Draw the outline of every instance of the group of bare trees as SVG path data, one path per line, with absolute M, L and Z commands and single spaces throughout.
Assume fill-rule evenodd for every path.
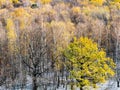
M 118 10 L 113 8 L 108 8 L 109 11 L 104 11 L 102 12 L 104 13 L 97 12 L 96 8 L 94 7 L 96 11 L 90 11 L 86 9 L 89 7 L 83 8 L 81 3 L 78 3 L 79 0 L 68 0 L 71 4 L 66 4 L 67 0 L 65 3 L 55 3 L 55 5 L 51 5 L 49 4 L 41 6 L 43 7 L 33 9 L 28 7 L 26 7 L 14 8 L 10 10 L 8 9 L 1 9 L 0 12 L 0 86 L 4 85 L 9 88 L 16 87 L 15 85 L 17 84 L 21 84 L 22 89 L 27 82 L 28 77 L 31 77 L 32 79 L 33 90 L 37 90 L 38 86 L 43 86 L 43 90 L 47 90 L 47 86 L 52 85 L 54 86 L 54 90 L 61 85 L 66 85 L 68 82 L 68 74 L 64 64 L 65 59 L 62 54 L 63 49 L 71 42 L 72 42 L 74 35 L 78 38 L 82 36 L 85 36 L 91 38 L 97 42 L 98 42 L 99 48 L 105 48 L 108 55 L 115 59 L 116 58 L 118 57 L 118 47 L 117 49 L 119 38 L 119 23 L 120 25 L 119 8 Z M 105 8 L 104 7 L 100 9 L 102 10 Z

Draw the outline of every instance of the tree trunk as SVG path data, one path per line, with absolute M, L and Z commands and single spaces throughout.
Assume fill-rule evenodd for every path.
M 119 81 L 117 79 L 117 87 L 119 87 Z
M 74 85 L 71 85 L 71 90 L 74 90 Z
M 37 78 L 35 77 L 33 77 L 32 81 L 33 79 L 33 89 L 31 90 L 37 90 L 38 86 L 37 85 Z
M 83 90 L 82 86 L 81 88 L 80 86 L 80 90 Z
M 60 79 L 58 75 L 57 80 L 57 88 L 59 88 L 60 83 Z

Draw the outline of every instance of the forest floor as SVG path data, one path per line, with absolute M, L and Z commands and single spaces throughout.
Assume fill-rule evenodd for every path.
M 120 90 L 120 87 L 117 87 L 117 83 L 115 79 L 111 79 L 113 80 L 110 80 L 105 83 L 99 85 L 99 88 L 96 89 L 92 89 L 92 88 L 89 90 Z M 32 88 L 31 84 L 26 86 L 28 87 L 23 90 L 31 90 L 31 86 Z M 66 90 L 65 88 L 61 87 L 60 87 L 56 90 Z M 0 90 L 7 90 L 3 87 L 5 86 L 1 87 L 0 86 Z M 71 90 L 70 89 L 70 87 L 68 85 L 67 90 Z M 79 88 L 76 88 L 76 90 L 79 90 Z M 52 90 L 50 88 L 47 90 Z M 6 89 L 9 90 L 13 90 L 11 89 Z M 18 89 L 16 90 L 20 90 L 22 89 Z M 31 80 L 30 79 L 30 81 L 31 81 Z
M 112 80 L 108 81 L 105 83 L 99 86 L 101 87 L 97 90 L 120 90 L 120 87 L 117 87 L 117 82 L 115 80 Z
M 115 79 L 111 79 L 113 80 L 110 80 L 105 83 L 99 85 L 99 88 L 93 89 L 92 88 L 89 90 L 120 90 L 120 87 L 117 87 L 117 83 Z M 66 89 L 59 87 L 61 88 L 56 89 L 59 90 L 64 90 Z M 75 90 L 79 90 L 79 88 L 78 88 Z M 69 90 L 69 89 L 68 88 L 68 90 Z

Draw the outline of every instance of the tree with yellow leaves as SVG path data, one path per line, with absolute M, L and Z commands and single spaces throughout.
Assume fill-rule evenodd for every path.
M 43 4 L 47 4 L 51 2 L 53 0 L 41 0 L 42 5 Z
M 0 0 L 0 6 L 5 3 L 5 0 Z
M 51 2 L 53 0 L 30 0 L 31 3 L 34 3 L 39 2 L 43 4 L 47 4 Z
M 105 1 L 106 0 L 90 0 L 91 3 L 98 6 L 102 6 Z
M 9 5 L 14 5 L 20 3 L 20 1 L 18 0 L 0 0 L 0 7 L 4 7 L 2 6 L 7 7 L 11 6 Z
M 74 85 L 78 85 L 76 86 L 80 87 L 80 90 L 83 90 L 83 87 L 86 86 L 91 86 L 96 87 L 97 82 L 98 83 L 102 83 L 106 81 L 105 80 L 112 76 L 114 76 L 114 70 L 113 70 L 115 66 L 115 65 L 112 59 L 108 57 L 106 57 L 106 54 L 103 49 L 98 49 L 97 43 L 93 42 L 92 40 L 85 37 L 86 38 L 82 37 L 80 39 L 76 39 L 76 37 L 73 42 L 66 48 L 64 52 L 64 57 L 65 55 L 66 60 L 65 62 L 68 70 L 70 74 L 69 74 L 71 81 L 72 86 Z
M 14 19 L 15 19 L 19 20 L 20 24 L 20 30 L 24 30 L 25 28 L 25 26 L 29 24 L 27 21 L 30 17 L 30 16 L 27 11 L 22 8 L 18 8 L 14 10 L 15 11 L 11 13 L 11 14 L 13 18 Z
M 120 2 L 120 0 L 112 0 L 115 2 Z
M 14 24 L 14 23 L 12 19 L 8 18 L 10 19 L 7 19 L 7 27 L 6 25 L 7 32 L 7 36 L 9 43 L 8 41 L 9 44 L 8 46 L 11 53 L 12 52 L 15 50 L 15 46 L 16 38 L 17 37 L 16 34 L 14 27 L 15 29 Z

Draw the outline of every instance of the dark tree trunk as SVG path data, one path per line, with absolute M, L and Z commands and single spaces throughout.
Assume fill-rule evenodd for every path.
M 117 80 L 117 87 L 120 87 L 119 84 L 119 80 Z
M 60 82 L 59 75 L 57 78 L 57 88 L 59 88 Z
M 82 86 L 81 88 L 80 86 L 80 90 L 83 90 Z
M 35 77 L 33 77 L 32 81 L 33 79 L 33 89 L 31 90 L 37 90 L 38 86 L 37 85 L 37 78 Z
M 74 90 L 74 85 L 71 85 L 71 90 Z

